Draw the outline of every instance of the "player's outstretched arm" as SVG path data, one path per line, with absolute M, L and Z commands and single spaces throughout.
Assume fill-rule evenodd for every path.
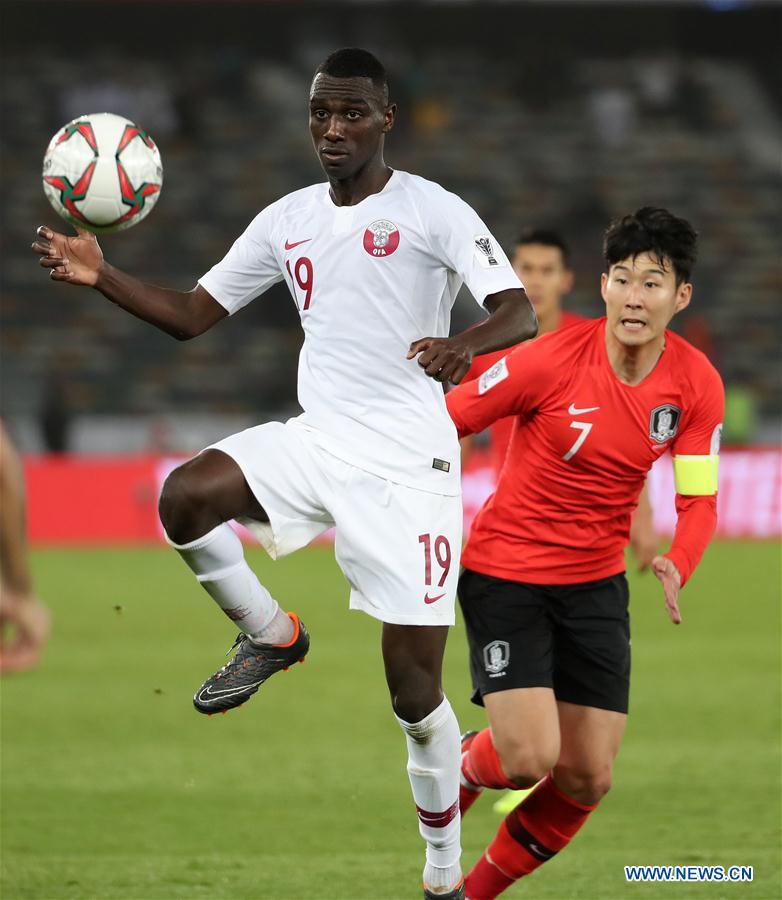
M 408 360 L 418 356 L 418 363 L 428 375 L 438 381 L 459 384 L 469 370 L 473 356 L 509 347 L 537 336 L 537 319 L 533 308 L 523 289 L 513 288 L 487 296 L 483 304 L 490 313 L 486 320 L 462 333 L 448 338 L 424 337 L 413 342 L 407 355 Z
M 112 302 L 133 315 L 154 325 L 179 340 L 186 340 L 204 332 L 229 313 L 199 284 L 192 291 L 184 292 L 159 287 L 142 282 L 108 264 L 93 233 L 79 229 L 75 237 L 55 232 L 46 225 L 37 229 L 37 238 L 31 249 L 40 256 L 40 265 L 49 270 L 51 279 L 71 284 L 94 287 Z

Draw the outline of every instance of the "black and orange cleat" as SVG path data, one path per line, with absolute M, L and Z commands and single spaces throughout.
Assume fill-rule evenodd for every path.
M 424 900 L 465 900 L 465 883 L 463 878 L 460 883 L 453 889 L 446 893 L 435 893 L 424 886 Z
M 284 645 L 260 644 L 254 642 L 241 632 L 232 646 L 238 648 L 233 658 L 202 685 L 192 700 L 197 711 L 207 715 L 230 710 L 239 706 L 252 696 L 267 679 L 280 670 L 287 670 L 291 665 L 304 660 L 309 648 L 309 634 L 295 613 L 288 613 L 294 624 L 294 635 L 290 642 Z

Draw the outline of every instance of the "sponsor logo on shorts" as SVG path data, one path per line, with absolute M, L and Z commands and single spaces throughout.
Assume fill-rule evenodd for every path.
M 501 677 L 505 675 L 504 671 L 507 667 L 509 663 L 510 650 L 508 642 L 505 641 L 495 640 L 485 646 L 483 651 L 485 670 L 489 673 L 490 677 Z
M 392 221 L 380 219 L 371 223 L 364 232 L 363 245 L 367 253 L 376 258 L 389 256 L 397 249 L 400 239 L 400 233 L 396 225 Z
M 450 462 L 448 461 L 437 458 L 433 458 L 432 468 L 441 471 L 445 472 L 449 472 L 450 468 Z
M 430 604 L 434 603 L 440 599 L 445 596 L 445 593 L 432 597 L 428 596 L 428 592 L 425 594 L 424 601 L 425 604 Z
M 661 444 L 671 439 L 677 433 L 679 421 L 681 416 L 681 409 L 672 404 L 664 404 L 653 409 L 650 416 L 649 435 L 654 441 Z

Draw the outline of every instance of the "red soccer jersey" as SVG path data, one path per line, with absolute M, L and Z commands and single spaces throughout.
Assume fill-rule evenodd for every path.
M 510 441 L 515 417 L 509 416 L 493 422 L 489 427 L 491 460 L 495 473 L 499 474 L 505 458 Z M 511 347 L 476 356 L 473 360 L 470 368 L 461 383 L 476 379 L 500 360 L 515 349 L 515 345 Z M 557 331 L 584 321 L 584 317 L 577 314 L 562 310 Z
M 467 568 L 495 577 L 537 584 L 570 584 L 596 580 L 622 572 L 631 516 L 651 465 L 667 450 L 686 459 L 716 456 L 725 400 L 721 379 L 705 356 L 671 331 L 666 332 L 666 348 L 653 371 L 636 387 L 620 382 L 609 363 L 605 342 L 606 319 L 589 320 L 521 345 L 477 379 L 450 392 L 445 399 L 460 436 L 481 431 L 498 418 L 514 414 L 516 420 L 511 443 L 497 487 L 475 519 L 461 559 Z M 685 582 L 710 537 L 709 522 L 715 518 L 715 496 L 676 496 L 682 525 L 682 513 L 697 508 L 690 521 L 699 523 L 696 546 L 673 547 L 671 554 Z

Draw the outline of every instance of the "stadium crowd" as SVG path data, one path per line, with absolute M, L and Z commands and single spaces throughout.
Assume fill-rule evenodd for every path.
M 436 179 L 475 207 L 508 247 L 524 225 L 546 223 L 561 230 L 572 246 L 576 287 L 567 307 L 586 316 L 602 314 L 597 285 L 602 228 L 618 212 L 653 201 L 693 220 L 702 235 L 697 287 L 700 303 L 674 326 L 712 358 L 732 388 L 768 418 L 774 412 L 778 291 L 776 155 L 782 118 L 773 93 L 751 61 L 648 51 L 627 60 L 595 55 L 588 44 L 553 68 L 531 51 L 521 62 L 476 43 L 471 50 L 443 41 L 435 53 L 421 54 L 403 41 L 398 20 L 386 32 L 393 93 L 400 105 L 399 128 L 389 152 L 390 165 Z M 101 241 L 117 265 L 141 272 L 150 281 L 187 289 L 186 279 L 219 257 L 257 211 L 285 191 L 321 179 L 307 141 L 301 138 L 302 97 L 312 65 L 329 39 L 319 35 L 270 57 L 241 42 L 206 55 L 198 45 L 178 48 L 175 78 L 166 48 L 149 45 L 131 68 L 108 48 L 96 58 L 89 84 L 82 81 L 67 47 L 50 46 L 51 65 L 30 69 L 3 97 L 3 144 L 5 197 L 2 318 L 4 391 L 0 411 L 11 423 L 34 412 L 55 434 L 35 447 L 16 431 L 26 449 L 57 448 L 67 418 L 88 415 L 164 415 L 173 411 L 282 419 L 296 410 L 294 371 L 301 338 L 296 313 L 284 286 L 278 284 L 263 301 L 196 341 L 178 345 L 84 293 L 61 298 L 31 278 L 25 254 L 30 222 L 56 223 L 39 187 L 39 162 L 49 135 L 72 116 L 109 108 L 142 122 L 162 148 L 166 179 L 161 201 L 144 227 Z M 455 307 L 455 328 L 477 312 L 462 301 Z M 24 46 L 5 65 L 23 67 Z M 236 393 L 237 372 L 247 389 Z M 376 15 L 392 19 L 384 7 Z

